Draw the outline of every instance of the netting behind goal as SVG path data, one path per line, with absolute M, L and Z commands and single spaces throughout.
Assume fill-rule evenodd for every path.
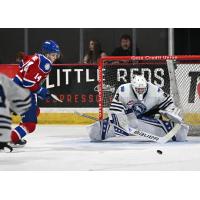
M 171 94 L 177 107 L 180 107 L 185 121 L 191 125 L 200 125 L 200 101 L 199 97 L 200 91 L 200 80 L 199 82 L 200 74 L 200 56 L 134 56 L 128 57 L 107 57 L 100 59 L 98 73 L 99 71 L 99 120 L 105 117 L 107 113 L 111 101 L 114 95 L 116 90 L 121 84 L 126 83 L 131 81 L 134 75 L 140 73 L 144 75 L 147 80 L 161 87 L 166 93 Z

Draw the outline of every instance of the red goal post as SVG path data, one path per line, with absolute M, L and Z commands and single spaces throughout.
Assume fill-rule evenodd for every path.
M 142 71 L 146 77 L 148 70 L 151 77 L 152 82 L 160 84 L 167 92 L 172 94 L 175 100 L 175 102 L 179 107 L 183 107 L 183 114 L 188 113 L 194 118 L 200 113 L 200 100 L 198 100 L 200 93 L 200 84 L 198 84 L 199 79 L 200 75 L 200 55 L 174 55 L 172 56 L 112 56 L 104 57 L 99 60 L 98 67 L 99 86 L 98 90 L 99 96 L 99 119 L 103 119 L 105 114 L 105 107 L 109 108 L 109 103 L 113 96 L 118 86 L 124 82 L 120 80 L 129 81 L 128 75 L 131 76 L 132 71 Z M 193 123 L 200 123 L 200 117 Z M 124 72 L 123 76 L 119 77 L 120 73 Z M 186 85 L 184 89 L 184 86 L 187 82 L 190 86 Z M 114 83 L 120 81 L 116 84 Z

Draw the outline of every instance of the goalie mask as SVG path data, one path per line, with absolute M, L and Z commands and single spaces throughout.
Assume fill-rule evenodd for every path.
M 147 90 L 147 83 L 146 79 L 142 76 L 140 75 L 136 75 L 131 82 L 132 87 L 138 99 L 138 100 L 142 101 L 144 97 L 144 95 Z

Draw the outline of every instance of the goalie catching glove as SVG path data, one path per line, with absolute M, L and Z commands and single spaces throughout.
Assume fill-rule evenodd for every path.
M 167 110 L 160 110 L 159 113 L 170 120 L 174 122 L 179 124 L 183 123 L 183 119 L 179 116 L 180 112 L 180 109 L 179 108 L 175 108 L 169 111 Z

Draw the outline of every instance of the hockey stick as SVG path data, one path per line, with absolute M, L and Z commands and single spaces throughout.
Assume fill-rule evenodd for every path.
M 78 111 L 74 111 L 74 114 L 84 117 L 90 119 L 94 121 L 98 121 L 98 118 L 93 117 L 79 112 Z
M 130 130 L 130 134 L 135 135 L 137 135 L 147 139 L 151 141 L 157 142 L 158 143 L 163 144 L 167 142 L 180 130 L 181 126 L 180 124 L 176 124 L 171 131 L 169 131 L 166 135 L 161 137 L 157 136 L 154 135 L 143 131 L 131 128 L 128 130 Z
M 55 100 L 62 103 L 63 101 L 58 98 L 55 94 L 51 94 L 51 97 Z
M 181 125 L 180 124 L 176 124 L 171 131 L 169 131 L 166 135 L 162 137 L 156 136 L 152 134 L 136 129 L 132 128 L 129 128 L 129 134 L 132 135 L 139 136 L 141 137 L 149 140 L 152 141 L 162 144 L 167 143 L 178 131 L 181 127 Z M 98 121 L 98 119 L 94 117 L 74 111 L 74 114 L 90 119 L 95 120 L 93 121 Z M 117 126 L 117 125 L 113 125 L 116 127 L 120 129 L 122 128 Z

